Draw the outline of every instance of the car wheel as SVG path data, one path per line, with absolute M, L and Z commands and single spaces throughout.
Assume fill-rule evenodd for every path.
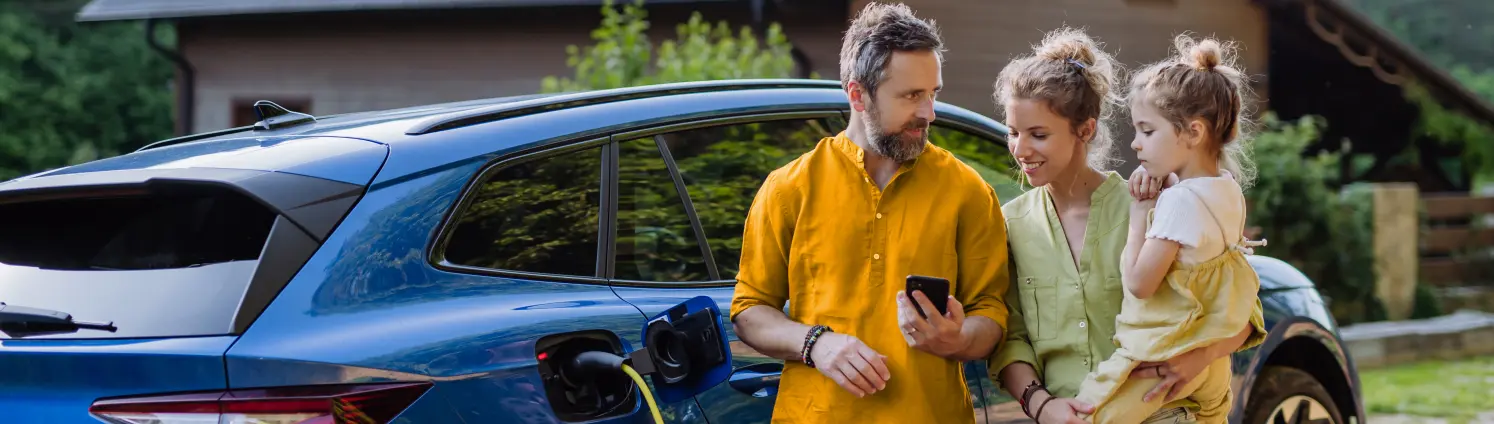
M 1299 369 L 1281 366 L 1267 366 L 1262 371 L 1252 389 L 1246 409 L 1245 423 L 1252 424 L 1341 424 L 1345 423 L 1332 397 L 1324 386 L 1311 375 Z

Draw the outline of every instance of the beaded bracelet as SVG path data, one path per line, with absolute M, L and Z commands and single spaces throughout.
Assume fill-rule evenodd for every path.
M 814 362 L 810 355 L 812 348 L 824 332 L 834 332 L 829 327 L 822 325 L 814 325 L 806 335 L 805 342 L 801 351 L 801 361 L 811 368 L 815 368 Z

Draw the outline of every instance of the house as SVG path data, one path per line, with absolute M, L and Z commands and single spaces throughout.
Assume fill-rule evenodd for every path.
M 253 119 L 250 104 L 265 98 L 306 113 L 330 114 L 533 93 L 545 76 L 572 74 L 566 66 L 566 45 L 589 45 L 589 33 L 598 21 L 600 0 L 216 0 L 93 0 L 77 14 L 80 21 L 138 20 L 174 24 L 178 39 L 175 49 L 144 39 L 177 64 L 178 132 L 199 132 L 249 124 Z M 1430 143 L 1418 143 L 1425 165 L 1418 176 L 1395 172 L 1384 165 L 1411 143 L 1417 108 L 1406 100 L 1402 89 L 1413 81 L 1427 88 L 1443 105 L 1494 124 L 1494 108 L 1340 0 L 903 0 L 921 15 L 938 21 L 949 49 L 944 72 L 946 88 L 940 99 L 983 113 L 997 115 L 990 95 L 996 74 L 1013 56 L 1026 53 L 1045 31 L 1065 24 L 1085 27 L 1131 68 L 1165 57 L 1173 35 L 1184 30 L 1234 40 L 1243 45 L 1241 63 L 1255 78 L 1254 91 L 1267 108 L 1288 119 L 1308 114 L 1323 115 L 1329 123 L 1321 149 L 1339 150 L 1342 139 L 1351 141 L 1355 153 L 1372 153 L 1378 160 L 1365 179 L 1418 181 L 1425 191 L 1466 189 L 1467 179 L 1446 172 L 1436 158 L 1454 155 Z M 759 26 L 771 21 L 783 24 L 802 72 L 835 79 L 841 34 L 849 17 L 869 0 L 649 0 L 652 40 L 672 38 L 675 25 L 699 10 L 707 20 Z M 1122 144 L 1131 136 L 1125 128 L 1116 128 Z

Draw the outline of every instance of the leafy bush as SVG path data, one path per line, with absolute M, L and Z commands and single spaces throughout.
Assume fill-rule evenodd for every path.
M 1340 153 L 1325 152 L 1314 156 L 1303 155 L 1305 148 L 1316 141 L 1326 123 L 1320 117 L 1308 116 L 1295 121 L 1281 121 L 1273 114 L 1267 114 L 1263 130 L 1251 145 L 1260 172 L 1257 181 L 1246 197 L 1250 200 L 1249 221 L 1262 232 L 1257 236 L 1269 240 L 1268 246 L 1258 249 L 1256 253 L 1288 261 L 1317 283 L 1320 292 L 1331 300 L 1330 309 L 1340 324 L 1384 319 L 1383 308 L 1374 296 L 1374 275 L 1372 243 L 1372 199 L 1366 186 L 1352 186 L 1337 192 Z
M 762 42 L 745 25 L 735 36 L 724 21 L 713 26 L 705 21 L 697 11 L 687 22 L 677 26 L 677 39 L 664 41 L 659 47 L 657 61 L 651 60 L 655 49 L 646 34 L 649 24 L 642 0 L 625 5 L 619 10 L 613 7 L 612 0 L 605 0 L 601 10 L 603 19 L 591 35 L 595 45 L 583 47 L 567 46 L 568 66 L 574 69 L 574 76 L 569 78 L 547 77 L 542 83 L 542 92 L 561 92 L 605 89 L 662 83 L 741 78 L 788 78 L 793 76 L 795 65 L 790 52 L 792 48 L 777 23 L 770 25 Z
M 0 180 L 124 153 L 172 135 L 171 64 L 147 47 L 142 26 L 137 23 L 75 23 L 72 17 L 84 1 L 69 0 L 52 2 L 0 2 Z

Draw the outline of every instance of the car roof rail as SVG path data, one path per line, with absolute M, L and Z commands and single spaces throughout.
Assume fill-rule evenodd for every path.
M 256 130 L 260 131 L 278 129 L 309 122 L 314 122 L 317 118 L 311 115 L 289 110 L 273 102 L 265 100 L 259 100 L 253 106 L 258 119 L 255 124 L 189 135 L 167 139 L 148 144 L 134 151 L 138 152 L 178 144 L 247 131 Z
M 454 113 L 436 116 L 418 123 L 407 130 L 406 135 L 419 135 L 541 112 L 603 103 L 671 95 L 749 89 L 798 88 L 841 88 L 841 83 L 836 80 L 794 79 L 738 79 L 702 81 L 651 85 L 602 90 L 577 92 L 471 109 Z

